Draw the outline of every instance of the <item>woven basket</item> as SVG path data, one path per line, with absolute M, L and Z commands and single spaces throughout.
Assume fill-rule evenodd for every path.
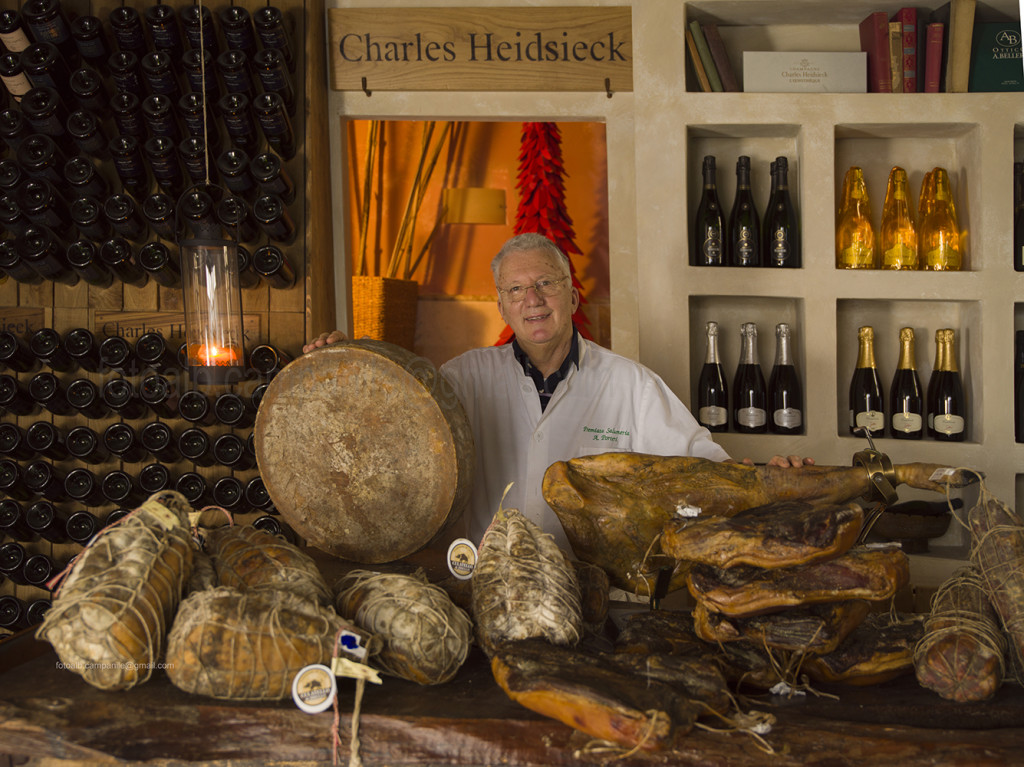
M 352 295 L 354 338 L 367 337 L 388 342 L 412 351 L 414 346 L 418 292 L 418 283 L 414 280 L 406 280 L 376 276 L 352 276 Z

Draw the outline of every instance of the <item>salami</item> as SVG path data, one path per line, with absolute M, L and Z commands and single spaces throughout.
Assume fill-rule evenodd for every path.
M 325 604 L 331 603 L 331 592 L 315 563 L 309 556 L 287 541 L 251 526 L 224 526 L 207 532 L 208 544 L 219 585 L 244 590 L 260 588 L 289 589 Z
M 354 570 L 345 575 L 337 585 L 336 607 L 339 614 L 350 617 L 357 625 L 380 638 L 382 646 L 375 663 L 387 673 L 424 685 L 440 684 L 451 680 L 466 659 L 472 635 L 472 624 L 465 612 L 454 604 L 442 587 L 430 584 L 421 571 L 411 575 Z
M 924 635 L 916 647 L 914 655 L 915 674 L 920 684 L 947 699 L 959 702 L 981 701 L 990 698 L 1002 684 L 1006 640 L 985 591 L 980 575 L 974 567 L 961 569 L 941 585 L 932 598 L 930 613 L 924 627 Z
M 480 545 L 478 563 L 472 579 L 472 602 L 478 642 L 489 655 L 500 642 L 542 637 L 554 644 L 573 645 L 579 641 L 582 628 L 582 616 L 579 587 L 572 565 L 550 535 L 542 533 L 539 527 L 516 509 L 500 509 L 485 533 Z
M 968 520 L 972 533 L 971 560 L 981 576 L 987 594 L 1007 634 L 1015 668 L 1024 668 L 1024 522 L 1018 514 L 994 496 L 983 486 L 978 501 L 968 512 Z
M 276 700 L 289 696 L 294 675 L 305 665 L 330 662 L 337 633 L 344 629 L 359 637 L 361 644 L 373 654 L 379 647 L 380 641 L 338 616 L 333 608 L 320 605 L 316 600 L 287 589 L 262 589 L 242 591 L 223 586 L 192 593 L 182 602 L 168 638 L 167 674 L 173 684 L 186 692 L 230 700 Z
M 37 632 L 37 637 L 51 643 L 65 667 L 81 675 L 89 684 L 104 690 L 126 690 L 149 679 L 164 650 L 167 632 L 190 576 L 195 548 L 188 527 L 189 504 L 179 492 L 164 492 L 155 494 L 134 512 L 98 533 L 78 557 Z

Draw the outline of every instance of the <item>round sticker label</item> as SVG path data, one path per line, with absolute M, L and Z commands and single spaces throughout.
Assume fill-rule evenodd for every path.
M 470 579 L 477 564 L 478 554 L 476 546 L 466 538 L 458 538 L 451 543 L 448 550 L 448 566 L 451 573 L 458 579 L 463 580 Z
M 297 706 L 303 711 L 311 714 L 323 712 L 331 706 L 337 692 L 337 684 L 335 676 L 327 666 L 320 664 L 313 664 L 304 667 L 294 676 L 292 687 L 292 697 Z

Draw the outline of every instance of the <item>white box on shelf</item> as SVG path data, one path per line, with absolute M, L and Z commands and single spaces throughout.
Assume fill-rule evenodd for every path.
M 743 51 L 743 92 L 792 93 L 796 92 L 867 93 L 867 61 L 865 52 L 805 52 Z

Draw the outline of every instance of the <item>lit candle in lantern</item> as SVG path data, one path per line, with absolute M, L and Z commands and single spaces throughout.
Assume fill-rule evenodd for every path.
M 240 354 L 234 347 L 228 346 L 219 346 L 214 344 L 204 345 L 199 346 L 194 355 L 190 355 L 199 365 L 206 366 L 227 366 L 238 365 L 240 362 Z

